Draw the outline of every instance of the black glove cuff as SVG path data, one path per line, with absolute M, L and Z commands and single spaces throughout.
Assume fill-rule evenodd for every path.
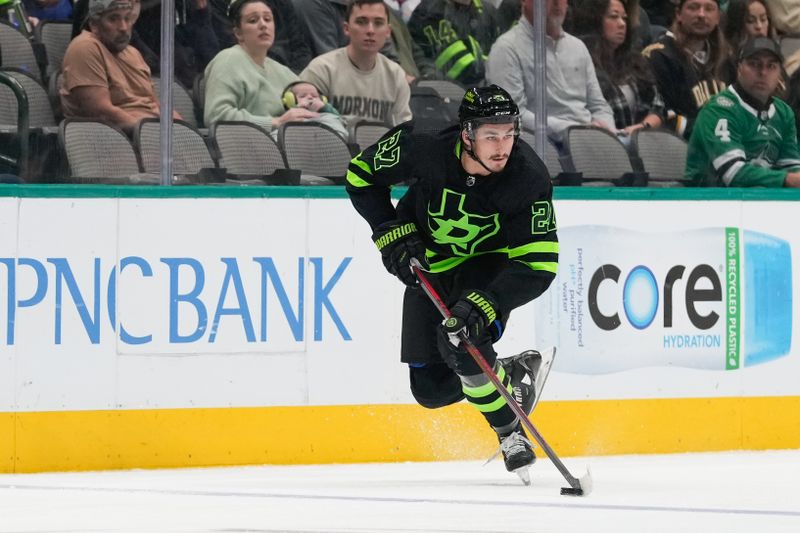
M 489 295 L 480 291 L 474 290 L 467 293 L 463 298 L 471 303 L 482 314 L 485 319 L 487 326 L 491 324 L 496 320 L 498 315 L 497 306 Z
M 416 225 L 412 222 L 408 222 L 394 227 L 385 233 L 380 233 L 380 228 L 375 231 L 373 238 L 378 250 L 382 251 L 386 246 L 391 244 L 400 239 L 404 238 L 413 233 L 417 232 Z M 393 225 L 397 223 L 392 223 Z

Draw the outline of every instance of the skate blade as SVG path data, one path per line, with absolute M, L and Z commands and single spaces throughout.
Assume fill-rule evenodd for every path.
M 528 465 L 514 470 L 513 472 L 518 476 L 525 486 L 531 486 L 531 481 L 530 474 Z

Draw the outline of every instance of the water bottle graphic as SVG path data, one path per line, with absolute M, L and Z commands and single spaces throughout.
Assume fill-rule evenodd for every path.
M 792 270 L 791 249 L 789 243 L 774 236 L 738 228 L 706 228 L 670 233 L 644 233 L 616 227 L 585 225 L 559 228 L 560 253 L 558 274 L 549 291 L 536 301 L 535 315 L 537 344 L 558 346 L 559 352 L 555 371 L 583 374 L 600 374 L 651 366 L 673 366 L 713 370 L 732 370 L 768 362 L 787 355 L 791 350 L 792 327 Z

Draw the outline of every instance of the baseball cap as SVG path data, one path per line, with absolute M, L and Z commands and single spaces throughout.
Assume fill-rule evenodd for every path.
M 765 37 L 756 37 L 754 38 L 749 38 L 741 48 L 738 57 L 739 61 L 746 59 L 760 52 L 768 52 L 774 55 L 781 63 L 783 59 L 779 45 L 772 39 Z
M 89 15 L 100 15 L 108 11 L 119 9 L 132 9 L 132 4 L 131 0 L 89 0 Z

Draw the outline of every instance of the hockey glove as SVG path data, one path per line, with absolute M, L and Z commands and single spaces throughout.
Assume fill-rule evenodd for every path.
M 497 305 L 489 294 L 476 290 L 472 290 L 465 293 L 462 297 L 451 309 L 451 317 L 445 320 L 441 327 L 456 347 L 459 343 L 458 334 L 463 330 L 474 341 L 478 340 L 484 332 L 498 317 Z
M 416 286 L 419 282 L 411 269 L 410 263 L 412 258 L 417 258 L 421 264 L 423 269 L 429 268 L 425 253 L 425 246 L 420 238 L 414 223 L 410 222 L 391 221 L 378 226 L 371 237 L 381 253 L 384 265 L 389 272 L 397 277 L 407 286 Z

